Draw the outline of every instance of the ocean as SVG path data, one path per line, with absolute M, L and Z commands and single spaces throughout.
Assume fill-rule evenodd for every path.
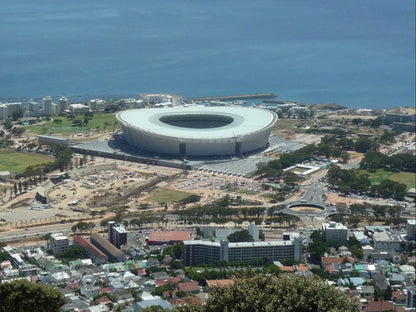
M 152 0 L 99 1 L 3 0 L 0 4 L 0 96 L 1 100 L 65 96 L 70 100 L 99 97 L 137 97 L 141 93 L 171 93 L 186 97 L 209 96 L 272 92 L 278 95 L 277 99 L 311 104 L 320 103 L 335 103 L 349 107 L 384 108 L 415 105 L 415 2 L 410 0 L 335 0 L 327 1 L 291 0 L 256 1 L 240 0 L 218 1 L 174 0 L 168 1 Z

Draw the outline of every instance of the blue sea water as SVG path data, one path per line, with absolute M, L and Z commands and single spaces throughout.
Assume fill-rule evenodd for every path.
M 53 1 L 49 0 L 2 0 L 0 4 L 0 98 L 56 96 L 77 97 L 84 96 L 117 95 L 122 96 L 153 92 L 172 93 L 186 97 L 224 95 L 263 92 L 274 92 L 282 99 L 308 103 L 336 103 L 350 107 L 386 108 L 401 106 L 415 106 L 415 5 L 414 0 L 333 0 L 329 1 L 317 0 L 231 0 L 227 1 L 209 0 L 202 1 L 194 0 L 126 0 L 122 1 L 90 0 Z

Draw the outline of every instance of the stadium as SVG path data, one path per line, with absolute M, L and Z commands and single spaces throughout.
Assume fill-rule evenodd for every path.
M 117 113 L 116 117 L 121 125 L 124 137 L 128 143 L 142 150 L 158 153 L 180 156 L 206 156 L 239 155 L 267 147 L 271 130 L 277 120 L 277 116 L 274 112 L 264 109 L 244 107 L 209 107 L 195 106 L 188 107 L 152 108 L 128 110 Z

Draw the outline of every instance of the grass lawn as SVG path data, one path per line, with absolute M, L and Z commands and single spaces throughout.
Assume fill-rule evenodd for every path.
M 171 203 L 178 202 L 183 199 L 191 195 L 194 195 L 194 193 L 185 192 L 168 189 L 163 189 L 161 190 L 156 192 L 148 198 L 146 199 L 148 200 L 157 203 Z
M 61 133 L 70 133 L 83 132 L 97 129 L 102 130 L 105 128 L 108 130 L 112 130 L 115 125 L 115 129 L 119 129 L 120 125 L 115 120 L 115 115 L 112 113 L 95 113 L 91 120 L 89 120 L 88 124 L 84 124 L 80 127 L 73 127 L 72 123 L 74 119 L 69 119 L 60 115 L 54 118 L 62 120 L 62 123 L 58 123 L 53 121 L 47 121 L 42 125 L 35 125 L 27 127 L 26 129 L 31 132 L 35 134 L 45 134 L 50 133 L 54 134 Z M 76 119 L 84 121 L 84 115 L 83 114 L 75 116 L 75 120 Z
M 416 183 L 415 182 L 416 175 L 415 173 L 407 172 L 399 172 L 397 173 L 385 171 L 383 169 L 379 169 L 374 173 L 372 173 L 366 170 L 362 170 L 359 172 L 369 174 L 369 177 L 371 181 L 371 183 L 380 183 L 384 180 L 389 179 L 393 181 L 401 183 L 406 184 L 407 188 L 407 190 L 411 188 L 415 188 Z
M 310 168 L 306 168 L 296 167 L 288 171 L 295 173 L 295 172 L 299 172 L 300 173 L 305 172 L 309 170 L 310 170 Z
M 27 166 L 50 162 L 54 160 L 54 156 L 48 155 L 32 152 L 25 152 L 23 151 L 19 152 L 9 149 L 0 148 L 0 171 L 23 172 Z
M 296 120 L 290 119 L 278 119 L 274 127 L 274 130 L 290 130 L 295 129 L 296 123 L 297 123 Z

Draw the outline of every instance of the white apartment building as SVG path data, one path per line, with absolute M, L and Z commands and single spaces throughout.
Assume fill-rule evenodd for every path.
M 69 107 L 70 111 L 74 114 L 79 114 L 88 113 L 90 111 L 90 107 L 86 105 L 82 104 L 70 104 Z
M 381 231 L 383 232 L 376 232 L 373 234 L 374 248 L 374 249 L 387 251 L 389 250 L 394 251 L 398 251 L 401 249 L 400 244 L 401 240 L 396 235 L 396 237 L 385 231 Z
M 106 107 L 106 102 L 104 100 L 100 99 L 94 99 L 89 101 L 89 108 L 93 111 L 104 111 Z
M 42 99 L 43 107 L 43 113 L 46 115 L 53 115 L 52 100 L 51 96 L 47 96 Z
M 41 105 L 37 102 L 32 99 L 27 102 L 28 114 L 31 117 L 37 117 L 41 115 Z
M 0 104 L 0 121 L 3 121 L 7 119 L 8 117 L 8 109 L 6 105 L 4 104 Z
M 11 117 L 14 112 L 19 110 L 22 109 L 22 103 L 20 102 L 14 102 L 12 103 L 4 103 L 7 107 L 7 113 L 8 117 Z
M 68 110 L 68 99 L 65 97 L 61 97 L 59 100 L 59 113 L 63 113 L 64 111 Z
M 328 222 L 330 223 L 322 223 L 322 237 L 325 242 L 333 241 L 337 241 L 338 242 L 342 245 L 346 244 L 348 237 L 348 229 L 347 227 L 340 223 L 332 222 Z

